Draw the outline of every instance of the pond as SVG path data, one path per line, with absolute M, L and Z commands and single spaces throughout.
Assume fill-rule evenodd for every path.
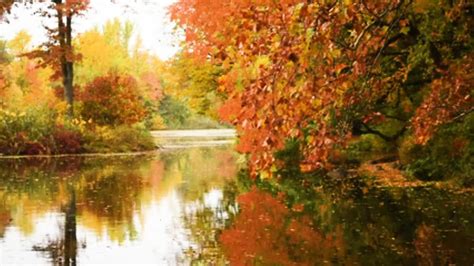
M 134 156 L 0 160 L 0 265 L 23 264 L 140 264 L 169 265 L 319 265 L 324 264 L 401 265 L 423 264 L 430 265 L 471 265 L 474 261 L 474 196 L 470 193 L 462 193 L 431 188 L 381 188 L 368 185 L 356 179 L 330 180 L 293 178 L 284 182 L 267 181 L 254 183 L 238 171 L 244 161 L 229 144 L 205 146 L 201 144 L 164 149 L 155 154 Z

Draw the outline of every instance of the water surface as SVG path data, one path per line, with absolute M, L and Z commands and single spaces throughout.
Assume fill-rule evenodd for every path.
M 0 175 L 0 264 L 37 264 L 60 263 L 65 260 L 80 264 L 97 263 L 152 263 L 158 265 L 187 264 L 186 251 L 200 243 L 194 243 L 184 219 L 188 210 L 202 206 L 216 206 L 222 198 L 222 188 L 224 183 L 234 178 L 236 171 L 235 159 L 231 148 L 214 147 L 163 152 L 157 155 L 132 157 L 39 159 L 8 161 L 1 162 Z
M 73 158 L 0 160 L 0 265 L 37 264 L 92 264 L 217 265 L 353 265 L 445 265 L 449 264 L 470 265 L 474 262 L 474 198 L 472 193 L 431 188 L 383 188 L 371 186 L 359 180 L 349 178 L 342 180 L 301 178 L 296 176 L 277 182 L 273 180 L 255 183 L 238 173 L 238 165 L 243 159 L 234 153 L 232 146 L 196 147 L 192 145 L 178 149 L 167 149 L 154 155 L 101 158 Z

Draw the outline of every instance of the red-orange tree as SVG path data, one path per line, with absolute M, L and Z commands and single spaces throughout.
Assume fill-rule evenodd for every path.
M 224 119 L 236 124 L 240 137 L 239 150 L 250 155 L 251 172 L 267 170 L 280 164 L 274 157 L 274 152 L 282 148 L 286 140 L 293 139 L 300 141 L 303 156 L 302 169 L 309 170 L 326 165 L 332 149 L 345 143 L 353 134 L 374 134 L 388 141 L 394 141 L 413 127 L 419 143 L 425 143 L 438 127 L 472 111 L 472 74 L 466 68 L 473 65 L 473 6 L 466 1 L 429 1 L 389 0 L 375 1 L 353 0 L 348 1 L 302 0 L 242 0 L 224 1 L 202 0 L 180 0 L 170 10 L 172 17 L 185 30 L 188 49 L 198 55 L 211 58 L 224 67 L 226 74 L 221 77 L 221 89 L 227 93 L 228 99 L 221 113 Z M 400 127 L 398 131 L 389 135 L 376 129 L 376 125 L 388 119 L 399 121 Z
M 83 103 L 81 114 L 83 118 L 87 120 L 91 119 L 96 123 L 102 125 L 118 125 L 125 124 L 130 125 L 142 121 L 146 116 L 146 111 L 143 100 L 141 97 L 137 82 L 132 76 L 111 73 L 106 76 L 96 78 L 89 84 L 85 87 L 84 92 L 79 95 Z

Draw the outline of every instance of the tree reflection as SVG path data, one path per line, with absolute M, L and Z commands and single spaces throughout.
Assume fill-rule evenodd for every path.
M 185 220 L 190 223 L 197 223 L 211 233 L 212 239 L 192 238 L 198 243 L 207 247 L 202 250 L 220 253 L 220 247 L 216 235 L 216 228 L 224 228 L 224 218 L 215 223 L 214 213 L 224 216 L 226 209 L 219 211 L 204 205 L 203 196 L 210 191 L 222 188 L 235 176 L 236 167 L 233 152 L 228 149 L 212 148 L 214 149 L 201 148 L 161 154 L 157 157 L 93 158 L 68 158 L 29 160 L 0 161 L 0 234 L 13 218 L 12 226 L 17 227 L 26 237 L 36 232 L 36 221 L 47 216 L 61 217 L 57 225 L 51 224 L 50 233 L 43 242 L 35 243 L 33 249 L 47 255 L 53 263 L 63 265 L 73 265 L 77 263 L 78 249 L 88 246 L 86 242 L 78 242 L 78 225 L 91 231 L 100 239 L 111 240 L 120 245 L 128 241 L 136 240 L 138 236 L 138 228 L 142 228 L 145 216 L 144 209 L 166 197 L 173 191 L 177 191 L 182 204 L 194 205 L 196 212 L 204 213 L 197 219 Z M 228 205 L 235 203 L 231 199 Z M 61 232 L 55 236 L 54 231 Z M 196 236 L 199 230 L 195 230 Z M 224 200 L 229 199 L 227 195 Z
M 33 250 L 43 252 L 49 255 L 53 264 L 56 265 L 68 265 L 75 266 L 77 263 L 77 254 L 78 244 L 77 239 L 76 206 L 76 202 L 75 189 L 71 186 L 69 186 L 69 199 L 67 203 L 64 207 L 64 220 L 63 231 L 58 239 L 51 240 L 47 242 L 45 246 L 39 245 L 33 247 Z
M 232 186 L 233 190 L 223 190 L 219 206 L 209 207 L 202 198 L 186 216 L 184 221 L 198 245 L 189 254 L 195 264 L 268 265 L 318 265 L 322 264 L 403 265 L 443 265 L 452 264 L 467 265 L 474 260 L 472 249 L 474 245 L 474 218 L 471 214 L 474 208 L 473 193 L 455 193 L 430 187 L 424 188 L 380 188 L 364 182 L 359 178 L 334 179 L 318 176 L 307 176 L 303 178 L 284 178 L 277 180 L 261 180 L 251 181 L 243 177 L 236 182 L 227 183 L 224 188 Z
M 76 231 L 77 233 L 76 214 L 76 200 L 75 189 L 71 186 L 69 187 L 70 195 L 70 201 L 66 207 L 65 216 L 65 225 L 64 248 L 64 261 L 63 259 L 65 265 L 71 265 L 76 266 L 77 246 L 77 238 Z
M 180 193 L 185 203 L 183 207 L 183 220 L 184 224 L 189 231 L 189 235 L 193 244 L 186 253 L 186 256 L 190 261 L 192 265 L 224 265 L 227 260 L 222 250 L 218 236 L 219 232 L 225 228 L 237 213 L 238 209 L 235 199 L 239 189 L 235 180 L 238 168 L 235 158 L 235 153 L 227 149 L 217 149 L 195 149 L 185 153 L 180 160 L 174 160 L 178 165 L 179 172 L 182 174 L 185 181 L 180 187 Z
M 316 261 L 327 262 L 344 252 L 344 242 L 342 236 L 342 232 L 338 226 L 336 232 L 324 233 L 317 229 L 309 216 L 296 213 L 285 205 L 282 198 L 275 198 L 271 194 L 261 191 L 254 187 L 251 191 L 241 195 L 238 199 L 241 211 L 231 227 L 225 230 L 220 237 L 226 254 L 232 265 L 313 265 Z
M 55 264 L 66 265 L 75 265 L 78 245 L 77 240 L 77 217 L 81 217 L 84 225 L 96 231 L 99 236 L 106 231 L 111 239 L 120 242 L 127 236 L 133 239 L 134 235 L 133 214 L 140 208 L 139 199 L 140 193 L 144 188 L 145 182 L 143 177 L 149 169 L 149 160 L 129 159 L 101 160 L 89 160 L 82 158 L 60 160 L 47 160 L 29 161 L 25 163 L 17 161 L 0 164 L 0 232 L 4 232 L 4 227 L 12 218 L 14 224 L 27 235 L 33 232 L 35 220 L 60 206 L 65 219 L 63 224 L 58 225 L 63 233 L 56 239 L 48 240 L 33 247 L 34 250 L 46 252 Z M 13 212 L 15 217 L 10 218 Z
M 155 157 L 49 160 L 21 163 L 0 163 L 0 239 L 10 226 L 14 226 L 27 236 L 35 231 L 35 222 L 47 214 L 60 214 L 59 234 L 50 241 L 41 242 L 33 249 L 46 252 L 55 264 L 73 265 L 78 262 L 79 250 L 88 243 L 77 242 L 81 237 L 78 226 L 92 231 L 96 237 L 111 240 L 119 245 L 138 238 L 138 233 L 147 208 L 172 192 L 183 207 L 183 222 L 191 242 L 187 258 L 194 264 L 274 265 L 356 264 L 371 265 L 429 265 L 454 263 L 467 266 L 473 261 L 474 203 L 472 193 L 455 193 L 430 187 L 424 188 L 379 188 L 355 178 L 333 179 L 322 176 L 288 176 L 277 179 L 253 181 L 242 176 L 236 179 L 236 168 L 232 153 L 222 149 L 191 149 L 179 152 L 167 153 Z
M 10 223 L 12 219 L 11 216 L 9 209 L 7 209 L 6 203 L 2 201 L 1 203 L 0 201 L 0 238 L 3 238 L 6 228 Z M 2 198 L 0 195 L 0 199 Z
M 303 179 L 256 181 L 256 186 L 238 197 L 239 213 L 228 227 L 224 229 L 220 235 L 220 240 L 228 260 L 233 265 L 309 265 L 330 264 L 421 265 L 469 264 L 474 258 L 472 254 L 473 242 L 472 194 L 456 194 L 432 188 L 408 189 L 389 189 L 377 188 L 363 183 L 358 179 L 335 180 L 318 177 L 314 179 L 309 178 Z

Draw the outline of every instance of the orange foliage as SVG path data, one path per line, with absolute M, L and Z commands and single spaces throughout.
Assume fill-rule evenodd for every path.
M 240 143 L 240 150 L 251 154 L 254 158 L 251 163 L 254 170 L 268 169 L 275 164 L 274 152 L 282 147 L 285 139 L 298 138 L 305 140 L 306 144 L 303 151 L 306 155 L 304 164 L 316 167 L 326 160 L 330 148 L 337 142 L 343 140 L 337 131 L 329 127 L 331 111 L 335 108 L 353 104 L 366 96 L 359 93 L 355 95 L 346 95 L 347 99 L 341 102 L 341 97 L 354 83 L 361 76 L 368 75 L 373 58 L 384 44 L 385 33 L 381 28 L 369 27 L 371 22 L 365 17 L 373 17 L 372 13 L 381 14 L 401 8 L 399 2 L 392 0 L 380 1 L 365 7 L 363 1 L 324 3 L 308 3 L 296 0 L 280 1 L 234 1 L 230 2 L 205 0 L 191 1 L 182 0 L 171 9 L 172 17 L 181 25 L 185 27 L 189 45 L 197 52 L 216 50 L 215 57 L 225 62 L 238 62 L 242 69 L 256 68 L 256 76 L 245 70 L 241 79 L 250 80 L 243 90 L 238 89 L 233 82 L 225 79 L 235 80 L 235 73 L 231 71 L 221 79 L 223 89 L 229 96 L 228 103 L 233 107 L 223 107 L 224 118 L 237 125 L 241 136 Z M 352 25 L 354 35 L 361 37 L 354 39 L 347 39 L 348 43 L 343 46 L 335 39 L 348 24 Z M 266 55 L 270 63 L 252 66 L 262 55 Z M 372 80 L 373 94 L 382 89 Z M 380 20 L 392 20 L 389 16 L 381 15 Z M 304 139 L 303 128 L 311 137 Z M 234 108 L 237 102 L 245 103 L 238 108 Z M 228 47 L 232 47 L 238 51 L 229 51 Z M 350 67 L 353 71 L 342 71 Z M 320 49 L 314 43 L 326 48 Z M 371 37 L 365 37 L 366 31 Z
M 115 125 L 126 124 L 130 125 L 143 120 L 146 115 L 146 109 L 139 93 L 137 82 L 132 76 L 110 73 L 106 76 L 95 79 L 85 87 L 84 92 L 79 97 L 83 104 L 82 115 L 85 120 L 91 119 L 96 123 L 103 125 Z
M 303 156 L 302 169 L 310 170 L 327 165 L 328 156 L 335 146 L 344 145 L 351 136 L 354 122 L 361 121 L 377 124 L 385 119 L 380 112 L 381 103 L 388 105 L 390 94 L 405 84 L 410 70 L 406 46 L 413 36 L 409 36 L 413 1 L 392 0 L 374 1 L 357 0 L 353 1 L 251 0 L 222 1 L 206 0 L 180 0 L 170 8 L 171 18 L 186 31 L 187 48 L 199 57 L 210 57 L 225 68 L 224 74 L 220 79 L 221 90 L 227 94 L 228 100 L 221 110 L 222 118 L 236 125 L 240 136 L 239 150 L 251 155 L 251 169 L 254 177 L 258 171 L 267 170 L 277 164 L 274 154 L 288 138 L 300 140 Z M 433 81 L 431 94 L 418 112 L 414 121 L 419 141 L 424 143 L 439 124 L 444 123 L 472 105 L 472 99 L 469 90 L 472 86 L 472 78 L 467 75 L 472 66 L 468 57 L 462 64 L 449 70 L 446 77 Z M 451 20 L 462 11 L 464 1 L 459 1 L 447 11 L 445 21 Z M 435 104 L 446 99 L 454 106 L 448 111 L 444 111 Z M 388 73 L 382 61 L 397 62 Z M 385 55 L 388 50 L 396 52 Z M 440 94 L 449 94 L 447 98 Z
M 157 101 L 163 98 L 163 91 L 159 77 L 155 74 L 151 72 L 146 72 L 148 73 L 144 73 L 141 77 L 141 81 L 144 85 L 146 89 L 146 93 L 148 98 L 154 101 Z
M 460 63 L 453 65 L 446 71 L 441 71 L 441 78 L 432 81 L 430 94 L 426 97 L 421 105 L 416 111 L 413 121 L 414 129 L 417 142 L 424 145 L 431 137 L 439 126 L 460 118 L 474 110 L 474 100 L 473 96 L 474 80 L 474 74 L 471 69 L 474 69 L 474 55 L 470 55 L 465 57 Z

